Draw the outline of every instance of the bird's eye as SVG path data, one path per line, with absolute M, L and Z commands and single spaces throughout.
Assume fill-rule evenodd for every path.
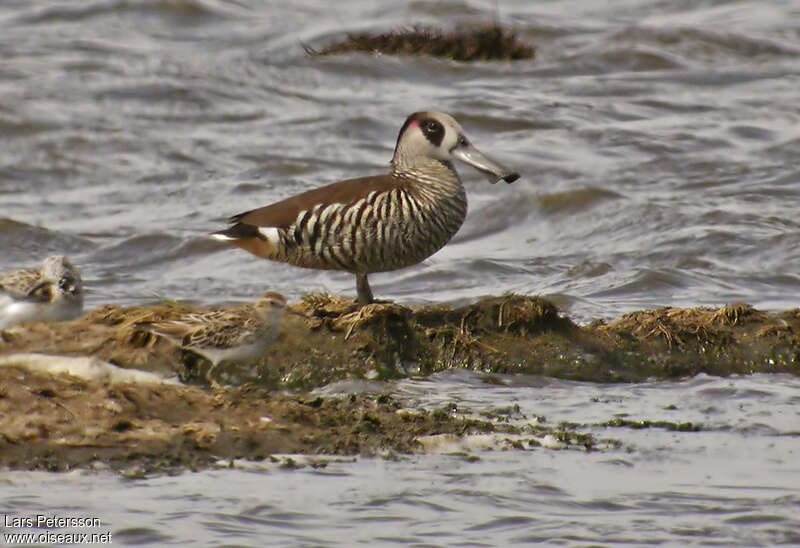
M 469 141 L 462 135 L 460 135 L 458 139 L 458 145 L 461 146 L 465 146 L 463 147 L 469 146 Z
M 67 292 L 72 292 L 74 289 L 74 281 L 70 278 L 64 277 L 59 280 L 59 287 L 62 291 Z
M 435 120 L 429 119 L 420 122 L 420 128 L 423 134 L 431 144 L 437 147 L 440 146 L 445 133 L 444 125 Z

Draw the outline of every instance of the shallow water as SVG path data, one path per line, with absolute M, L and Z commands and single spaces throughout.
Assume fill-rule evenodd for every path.
M 797 203 L 800 198 L 800 9 L 795 2 L 528 1 L 499 2 L 499 19 L 539 46 L 536 62 L 459 64 L 442 60 L 363 55 L 308 59 L 300 44 L 323 45 L 344 30 L 382 30 L 415 23 L 485 23 L 495 17 L 494 2 L 342 2 L 332 14 L 326 2 L 269 3 L 178 0 L 10 1 L 0 3 L 0 132 L 0 271 L 37 264 L 47 254 L 66 253 L 81 268 L 88 290 L 87 305 L 149 303 L 163 297 L 209 304 L 250 299 L 270 288 L 295 299 L 311 290 L 354 294 L 353 276 L 267 263 L 206 240 L 231 215 L 335 180 L 386 171 L 398 129 L 408 113 L 429 107 L 453 113 L 479 148 L 524 174 L 516 184 L 491 186 L 468 168 L 461 169 L 471 205 L 466 224 L 449 245 L 419 266 L 371 277 L 376 296 L 408 304 L 467 300 L 510 291 L 551 296 L 579 322 L 662 305 L 692 306 L 744 301 L 771 311 L 795 307 L 800 289 Z M 548 540 L 554 544 L 800 544 L 796 379 L 776 375 L 606 387 L 535 378 L 504 378 L 502 388 L 463 372 L 428 379 L 382 386 L 424 406 L 452 402 L 469 411 L 518 403 L 524 416 L 543 415 L 551 422 L 601 423 L 617 416 L 707 424 L 711 429 L 691 433 L 588 426 L 584 430 L 621 441 L 621 448 L 597 453 L 544 450 L 480 453 L 480 461 L 444 455 L 330 464 L 323 469 L 206 472 L 131 482 L 101 474 L 5 474 L 0 492 L 4 505 L 18 515 L 37 511 L 98 514 L 114 534 L 115 544 L 263 545 L 265 539 L 284 544 L 498 545 Z M 371 389 L 355 383 L 328 387 L 328 391 Z
M 226 469 L 131 481 L 103 474 L 83 472 L 66 474 L 6 473 L 0 476 L 4 505 L 17 517 L 41 513 L 98 517 L 104 524 L 92 531 L 110 531 L 115 545 L 261 546 L 266 545 L 341 546 L 362 545 L 455 546 L 501 546 L 542 542 L 554 545 L 714 545 L 767 546 L 800 544 L 800 465 L 798 459 L 800 380 L 780 374 L 723 379 L 701 376 L 686 381 L 604 386 L 534 377 L 496 377 L 490 385 L 473 373 L 455 371 L 424 380 L 407 380 L 395 385 L 345 383 L 322 390 L 327 393 L 394 388 L 407 402 L 430 407 L 458 401 L 458 412 L 478 415 L 511 405 L 520 406 L 512 421 L 578 422 L 578 430 L 619 442 L 616 448 L 595 452 L 543 449 L 482 452 L 476 449 L 469 454 L 423 455 L 327 463 L 327 467 L 290 470 L 264 463 L 233 470 Z M 703 428 L 697 432 L 602 427 L 595 424 L 617 417 L 692 423 Z

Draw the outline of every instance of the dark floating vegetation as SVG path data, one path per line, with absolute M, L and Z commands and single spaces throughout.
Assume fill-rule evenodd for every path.
M 678 423 L 670 421 L 632 420 L 619 418 L 615 418 L 598 425 L 609 427 L 625 427 L 635 429 L 661 428 L 668 431 L 691 432 L 699 432 L 705 428 L 701 425 L 690 422 Z
M 519 41 L 515 32 L 495 24 L 474 28 L 448 32 L 435 27 L 418 25 L 413 27 L 381 33 L 348 33 L 346 39 L 326 46 L 318 50 L 308 45 L 304 45 L 306 52 L 314 56 L 342 54 L 356 51 L 390 55 L 435 56 L 463 62 L 480 61 L 505 61 L 531 59 L 535 56 L 535 46 Z

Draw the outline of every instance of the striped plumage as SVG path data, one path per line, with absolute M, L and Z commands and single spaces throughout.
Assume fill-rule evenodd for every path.
M 463 188 L 451 171 L 443 170 L 437 186 L 427 188 L 401 177 L 399 185 L 387 191 L 374 190 L 353 203 L 319 204 L 305 211 L 286 230 L 276 232 L 279 243 L 269 258 L 308 268 L 344 270 L 354 272 L 377 272 L 393 270 L 416 264 L 442 247 L 460 227 L 466 214 L 467 204 Z
M 229 220 L 233 225 L 229 229 L 215 233 L 214 237 L 242 248 L 260 257 L 308 268 L 345 270 L 356 274 L 359 301 L 363 304 L 373 301 L 366 274 L 393 270 L 417 264 L 443 247 L 459 229 L 467 213 L 466 193 L 451 160 L 458 159 L 484 172 L 492 182 L 502 179 L 510 183 L 520 176 L 491 161 L 469 144 L 459 124 L 450 115 L 434 112 L 417 112 L 408 117 L 400 132 L 392 161 L 390 174 L 347 180 L 309 191 L 271 205 L 237 215 Z
M 270 292 L 263 295 L 253 304 L 185 314 L 177 318 L 149 323 L 139 324 L 136 328 L 161 336 L 177 346 L 200 355 L 209 360 L 213 364 L 207 375 L 211 374 L 218 364 L 225 361 L 234 362 L 248 361 L 260 358 L 280 334 L 280 324 L 286 305 L 284 297 L 278 293 Z

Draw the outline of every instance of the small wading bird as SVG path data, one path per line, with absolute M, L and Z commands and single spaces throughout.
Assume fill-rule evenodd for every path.
M 306 192 L 268 206 L 242 213 L 229 219 L 230 228 L 211 234 L 214 238 L 239 247 L 259 257 L 307 268 L 344 270 L 355 274 L 358 300 L 363 305 L 374 301 L 367 274 L 399 269 L 419 263 L 443 247 L 459 229 L 467 214 L 466 192 L 451 161 L 458 160 L 472 166 L 487 176 L 493 184 L 502 179 L 509 184 L 519 178 L 519 174 L 505 168 L 491 160 L 471 145 L 457 121 L 448 114 L 437 112 L 418 112 L 409 116 L 399 132 L 389 174 L 345 180 Z
M 188 313 L 176 319 L 140 324 L 138 328 L 162 337 L 179 347 L 197 354 L 211 362 L 211 367 L 206 375 L 209 380 L 212 372 L 221 362 L 241 362 L 254 360 L 262 356 L 266 350 L 277 338 L 280 332 L 280 322 L 286 306 L 285 298 L 277 293 L 271 292 L 263 295 L 254 303 L 236 307 L 221 308 L 204 312 Z
M 71 320 L 81 315 L 83 308 L 83 290 L 80 274 L 65 256 L 50 256 L 44 260 L 41 270 L 27 269 L 10 272 L 0 278 L 0 329 L 4 329 L 15 323 L 41 321 L 53 322 Z

